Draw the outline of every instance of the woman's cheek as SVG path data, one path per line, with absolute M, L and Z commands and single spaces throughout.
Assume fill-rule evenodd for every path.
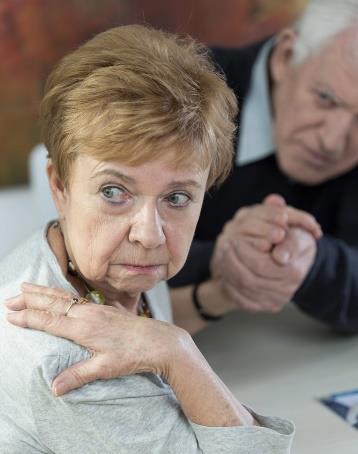
M 176 236 L 169 246 L 170 260 L 170 265 L 168 270 L 169 278 L 178 273 L 180 269 L 184 266 L 190 247 L 192 240 L 192 234 L 186 235 L 181 234 Z

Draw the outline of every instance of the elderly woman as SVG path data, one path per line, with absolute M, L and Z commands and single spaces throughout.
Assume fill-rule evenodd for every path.
M 234 96 L 208 60 L 202 48 L 192 41 L 139 26 L 118 27 L 99 35 L 62 60 L 49 78 L 42 106 L 42 119 L 45 142 L 49 152 L 48 178 L 60 219 L 50 224 L 11 254 L 0 266 L 0 297 L 13 312 L 6 317 L 6 307 L 1 307 L 0 444 L 2 453 L 219 453 L 289 453 L 293 434 L 293 424 L 279 419 L 259 416 L 239 403 L 211 369 L 186 331 L 171 324 L 171 311 L 165 282 L 182 268 L 192 239 L 206 188 L 222 180 L 230 169 L 233 120 L 236 110 Z M 57 375 L 68 367 L 77 378 L 86 369 L 86 380 L 101 378 L 66 394 Z M 62 338 L 64 323 L 73 330 L 72 342 Z M 25 330 L 18 327 L 34 327 L 45 331 Z

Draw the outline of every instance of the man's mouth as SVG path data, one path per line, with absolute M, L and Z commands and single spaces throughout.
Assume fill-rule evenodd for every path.
M 305 146 L 304 148 L 305 154 L 308 158 L 309 162 L 318 167 L 326 166 L 328 165 L 332 165 L 335 161 L 331 156 L 324 152 L 314 150 L 314 149 Z

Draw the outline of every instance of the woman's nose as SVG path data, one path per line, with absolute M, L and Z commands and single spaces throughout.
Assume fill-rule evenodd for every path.
M 135 215 L 132 222 L 129 234 L 129 241 L 135 243 L 140 243 L 144 248 L 153 249 L 165 243 L 166 239 L 164 232 L 161 218 L 156 207 L 148 206 L 143 206 Z

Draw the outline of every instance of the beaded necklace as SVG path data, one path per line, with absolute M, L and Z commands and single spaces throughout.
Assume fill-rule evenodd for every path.
M 96 289 L 91 289 L 85 281 L 79 274 L 76 270 L 71 260 L 68 259 L 67 267 L 69 274 L 77 278 L 81 281 L 85 288 L 87 293 L 86 292 L 85 298 L 93 302 L 94 303 L 103 305 L 106 304 L 105 296 L 100 290 Z M 137 315 L 143 317 L 149 318 L 153 318 L 145 293 L 141 293 L 139 305 L 137 309 Z

